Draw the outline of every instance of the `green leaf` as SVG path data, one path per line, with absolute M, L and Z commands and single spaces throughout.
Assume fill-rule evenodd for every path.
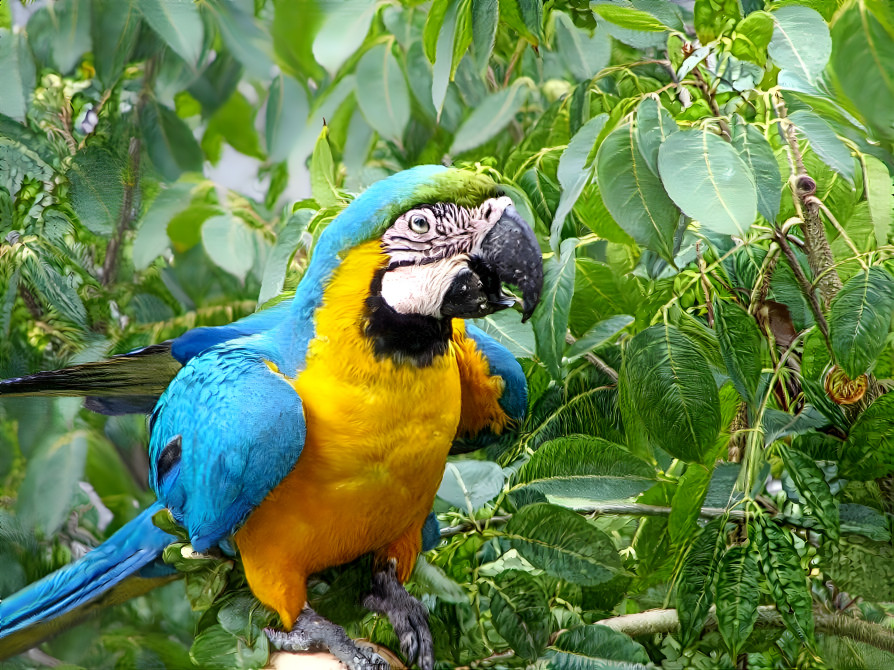
M 535 358 L 535 340 L 533 328 L 530 323 L 524 323 L 518 318 L 518 314 L 512 310 L 504 310 L 487 316 L 481 319 L 476 319 L 471 322 L 506 347 L 515 358 Z
M 230 214 L 220 214 L 207 219 L 202 226 L 201 231 L 203 245 L 207 254 L 215 264 L 244 281 L 247 274 L 254 264 L 257 253 L 255 237 L 255 233 L 249 228 L 243 220 Z
M 469 600 L 467 593 L 457 582 L 452 579 L 439 567 L 428 562 L 424 556 L 420 554 L 417 558 L 412 577 L 412 581 L 421 587 L 424 592 L 435 596 L 442 601 L 454 604 L 465 603 Z
M 567 359 L 570 363 L 605 344 L 634 321 L 633 317 L 629 315 L 617 315 L 596 323 L 567 350 Z
M 837 136 L 834 130 L 820 116 L 805 110 L 798 110 L 789 115 L 789 120 L 808 141 L 811 147 L 827 165 L 853 183 L 855 171 L 854 162 L 849 149 Z
M 0 90 L 4 91 L 0 98 L 0 113 L 24 123 L 30 99 L 35 85 L 36 75 L 36 67 L 25 34 L 21 32 L 13 33 L 5 29 L 0 29 L 0 62 L 3 66 L 0 70 Z
M 472 55 L 477 72 L 482 75 L 486 72 L 495 43 L 499 16 L 499 0 L 478 0 L 471 5 L 472 14 L 471 18 L 472 34 Z
M 830 67 L 834 87 L 849 99 L 855 114 L 867 124 L 874 134 L 890 141 L 894 138 L 894 105 L 890 104 L 894 96 L 894 79 L 891 75 L 894 70 L 894 31 L 884 3 L 855 2 L 849 4 L 835 19 L 832 31 L 832 42 L 833 46 Z
M 297 3 L 292 0 L 274 0 L 274 13 L 271 29 L 275 54 L 278 62 L 286 73 L 301 81 L 305 81 L 310 77 L 320 82 L 325 76 L 325 70 L 318 65 L 313 55 L 313 47 L 314 39 L 325 18 L 323 3 L 318 0 L 307 0 Z
M 638 108 L 636 116 L 636 137 L 639 151 L 653 173 L 658 176 L 658 155 L 661 144 L 673 133 L 677 132 L 679 128 L 671 115 L 660 103 L 658 99 L 650 96 L 645 98 Z
M 44 537 L 50 537 L 56 534 L 67 519 L 76 495 L 79 491 L 78 482 L 82 479 L 87 453 L 87 435 L 82 431 L 77 431 L 62 436 L 41 448 L 29 458 L 24 479 L 19 489 L 16 504 L 17 518 L 27 528 L 40 529 Z
M 499 0 L 499 12 L 500 20 L 508 25 L 537 47 L 543 36 L 542 31 L 543 27 L 542 4 L 539 0 Z
M 655 480 L 655 471 L 652 466 L 629 453 L 626 449 L 601 438 L 581 435 L 572 435 L 547 442 L 538 449 L 516 474 L 513 485 L 531 487 L 546 495 L 561 498 L 607 501 L 623 500 L 638 495 L 653 485 Z
M 679 481 L 672 501 L 671 510 L 668 521 L 668 530 L 672 545 L 676 547 L 685 545 L 694 532 L 698 528 L 697 524 L 712 477 L 712 470 L 700 464 L 695 463 L 688 465 L 685 472 Z
M 593 176 L 592 163 L 588 160 L 596 141 L 608 118 L 608 114 L 600 114 L 587 122 L 572 138 L 563 152 L 559 160 L 557 175 L 562 191 L 551 227 L 550 239 L 553 250 L 558 249 L 561 233 L 565 220 L 584 188 Z
M 811 593 L 808 584 L 806 575 L 800 563 L 800 559 L 789 532 L 782 529 L 769 520 L 762 519 L 759 525 L 760 535 L 756 544 L 759 550 L 761 569 L 767 581 L 778 611 L 789 630 L 800 640 L 809 644 L 814 643 L 814 624 Z
M 788 473 L 795 485 L 802 501 L 806 502 L 812 513 L 819 521 L 830 538 L 837 540 L 840 534 L 840 527 L 838 507 L 823 473 L 815 461 L 802 453 L 784 446 L 780 446 L 779 450 Z
M 599 148 L 596 161 L 596 172 L 601 194 L 606 207 L 618 225 L 638 243 L 669 261 L 673 259 L 674 237 L 680 213 L 665 191 L 659 178 L 651 172 L 638 147 L 638 141 L 633 127 L 628 125 L 617 129 L 607 136 Z
M 863 159 L 865 167 L 864 180 L 869 211 L 874 230 L 876 245 L 883 246 L 892 232 L 892 210 L 894 210 L 894 199 L 891 174 L 883 163 L 873 156 L 864 155 Z
M 867 271 L 862 271 L 847 281 L 831 303 L 829 315 L 829 334 L 833 353 L 838 363 L 852 380 L 871 370 L 884 348 L 894 312 L 894 277 L 881 267 L 872 267 Z
M 840 448 L 839 457 L 841 472 L 843 477 L 865 480 L 875 479 L 885 476 L 894 469 L 894 394 L 890 393 L 877 398 L 857 418 L 850 430 L 847 441 Z
M 426 20 L 424 34 L 424 42 L 426 55 L 433 64 L 431 99 L 439 118 L 446 98 L 447 89 L 451 78 L 452 62 L 459 7 L 461 0 L 435 0 Z
M 260 138 L 255 127 L 255 109 L 239 91 L 235 91 L 228 99 L 214 114 L 209 121 L 202 142 L 202 147 L 211 161 L 215 163 L 220 159 L 212 157 L 213 152 L 206 149 L 206 142 L 214 142 L 214 138 L 221 137 L 233 148 L 245 155 L 263 160 L 264 154 L 260 144 Z
M 499 573 L 494 580 L 494 590 L 490 603 L 493 625 L 496 630 L 522 658 L 533 660 L 538 658 L 546 648 L 549 639 L 551 618 L 546 594 L 539 581 L 527 572 L 516 570 L 510 570 Z
M 199 667 L 215 670 L 245 669 L 263 667 L 267 662 L 269 653 L 267 637 L 262 634 L 257 636 L 251 644 L 240 637 L 235 636 L 228 632 L 220 625 L 214 625 L 204 630 L 196 636 L 190 649 L 190 658 Z
M 405 128 L 410 118 L 410 103 L 409 90 L 403 73 L 391 50 L 391 43 L 383 43 L 370 48 L 361 58 L 357 66 L 357 101 L 364 116 L 369 123 L 381 136 L 400 143 Z
M 629 395 L 632 406 L 639 416 L 652 442 L 673 456 L 691 462 L 700 462 L 712 455 L 720 426 L 720 403 L 715 381 L 702 352 L 672 325 L 658 324 L 638 333 L 630 342 L 626 350 L 619 381 Z
M 620 558 L 610 537 L 573 511 L 545 503 L 538 503 L 524 507 L 514 515 L 505 528 L 505 533 L 511 545 L 530 563 L 551 575 L 576 584 L 591 586 L 608 581 L 621 570 Z
M 302 208 L 292 213 L 277 237 L 276 242 L 266 262 L 260 291 L 257 304 L 262 305 L 277 295 L 282 291 L 284 282 L 291 260 L 304 239 L 308 226 L 316 211 L 310 209 Z M 306 247 L 308 242 L 303 242 Z
M 716 613 L 719 631 L 730 651 L 730 658 L 736 658 L 742 649 L 752 631 L 757 618 L 757 608 L 760 596 L 759 570 L 756 554 L 746 545 L 736 545 L 728 549 L 721 560 L 717 579 L 716 598 Z
M 96 144 L 76 153 L 67 174 L 70 184 L 70 191 L 69 195 L 72 207 L 83 225 L 92 232 L 99 235 L 110 235 L 119 219 L 124 196 L 123 176 L 120 167 L 114 156 Z
M 204 29 L 197 4 L 192 0 L 141 0 L 136 4 L 147 22 L 168 46 L 189 64 L 195 68 L 203 50 Z
M 701 44 L 706 45 L 713 41 L 719 36 L 729 33 L 730 29 L 738 22 L 741 17 L 738 0 L 695 0 L 693 8 L 693 17 L 696 34 Z
M 459 154 L 479 146 L 494 137 L 513 120 L 524 101 L 527 95 L 527 86 L 522 82 L 517 82 L 509 87 L 491 94 L 480 103 L 458 129 L 450 149 L 451 154 Z
M 755 63 L 761 67 L 765 66 L 767 58 L 767 49 L 773 34 L 775 24 L 772 14 L 760 10 L 749 13 L 736 27 L 730 51 L 733 56 L 741 60 L 745 60 Z
M 564 631 L 558 636 L 548 652 L 549 668 L 553 670 L 635 670 L 646 667 L 650 660 L 645 648 L 626 635 L 603 625 L 597 624 L 574 627 Z
M 53 35 L 51 49 L 53 65 L 63 74 L 70 74 L 79 63 L 84 53 L 91 50 L 91 5 L 90 0 L 61 0 L 47 8 L 47 14 Z
M 686 555 L 675 585 L 676 607 L 680 623 L 680 644 L 685 648 L 691 646 L 699 637 L 714 599 L 713 583 L 725 545 L 725 535 L 722 531 L 725 523 L 723 519 L 716 519 L 705 526 L 694 540 L 689 551 Z
M 268 33 L 262 30 L 254 16 L 242 6 L 229 0 L 206 0 L 203 6 L 207 8 L 217 26 L 226 48 L 244 67 L 250 79 L 268 80 L 273 64 L 273 56 Z
M 59 315 L 85 330 L 87 326 L 87 311 L 76 289 L 77 284 L 72 281 L 72 276 L 64 277 L 54 267 L 38 256 L 33 256 L 26 259 L 23 265 L 23 277 L 39 295 L 45 303 L 57 311 Z
M 94 61 L 97 77 L 102 84 L 108 88 L 116 81 L 129 61 L 138 37 L 141 17 L 133 0 L 93 0 L 92 9 L 92 24 L 91 29 Z
M 346 0 L 341 2 L 325 4 L 326 17 L 313 42 L 313 54 L 316 60 L 320 64 L 334 77 L 341 67 L 362 45 L 378 8 L 377 3 L 371 3 L 366 0 Z
M 613 4 L 598 4 L 593 6 L 594 12 L 610 23 L 626 29 L 645 32 L 664 32 L 671 29 L 650 13 L 633 7 Z
M 180 183 L 169 187 L 161 191 L 152 202 L 145 214 L 140 221 L 132 250 L 132 257 L 135 270 L 144 270 L 160 255 L 170 246 L 167 230 L 168 225 L 175 215 L 184 210 L 188 205 L 193 185 Z
M 540 301 L 533 315 L 532 321 L 537 343 L 537 351 L 540 358 L 555 379 L 561 377 L 561 364 L 568 324 L 568 318 L 575 281 L 575 250 L 578 239 L 572 238 L 562 242 L 559 255 L 549 258 L 545 265 L 544 287 Z
M 491 500 L 502 490 L 505 480 L 505 476 L 502 469 L 498 464 L 491 461 L 467 460 L 447 462 L 443 479 L 437 492 L 437 496 L 455 507 L 472 512 Z
M 768 46 L 768 52 L 771 59 L 783 70 L 791 70 L 809 82 L 813 82 L 823 70 L 832 52 L 832 43 L 828 26 L 819 13 L 807 7 L 794 5 L 778 8 L 773 14 L 775 24 L 772 37 Z
M 329 133 L 329 127 L 324 125 L 318 137 L 314 147 L 310 165 L 311 187 L 314 198 L 321 207 L 336 207 L 341 200 L 338 192 L 335 180 L 335 167 L 328 139 Z
M 141 130 L 148 155 L 157 169 L 166 180 L 175 181 L 184 172 L 202 172 L 203 154 L 200 147 L 188 126 L 180 119 L 174 111 L 160 104 L 153 99 L 146 104 L 140 115 Z
M 581 81 L 589 80 L 609 64 L 611 53 L 611 39 L 605 30 L 597 26 L 590 35 L 583 29 L 576 26 L 568 15 L 559 11 L 554 11 L 555 48 L 563 62 L 576 80 Z
M 731 145 L 707 130 L 692 129 L 673 133 L 659 148 L 658 166 L 662 182 L 669 196 L 684 213 L 700 222 L 706 228 L 717 233 L 744 235 L 752 225 L 756 216 L 757 196 L 753 173 Z
M 730 302 L 715 300 L 714 306 L 715 318 L 715 328 L 721 352 L 732 382 L 740 396 L 755 410 L 759 403 L 758 394 L 761 379 L 763 354 L 763 338 L 754 318 L 740 307 Z
M 303 86 L 291 77 L 280 74 L 272 82 L 266 108 L 266 139 L 268 159 L 273 162 L 280 162 L 288 158 L 302 133 L 309 113 L 309 104 L 307 94 Z
M 756 127 L 735 116 L 731 141 L 739 156 L 750 169 L 754 177 L 757 195 L 757 210 L 770 222 L 775 222 L 779 212 L 783 184 L 778 164 L 770 144 Z

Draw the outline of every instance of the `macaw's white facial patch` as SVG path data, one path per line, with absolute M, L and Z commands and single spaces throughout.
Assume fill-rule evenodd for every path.
M 500 219 L 505 209 L 512 204 L 510 197 L 503 196 L 489 199 L 477 207 L 464 207 L 451 203 L 436 203 L 422 206 L 409 210 L 396 219 L 382 237 L 383 250 L 391 257 L 392 266 L 428 263 L 460 254 L 475 255 L 488 232 Z
M 460 255 L 420 265 L 409 265 L 393 267 L 384 273 L 382 277 L 381 296 L 387 304 L 397 312 L 403 314 L 416 314 L 440 318 L 443 300 L 457 274 L 466 268 L 467 255 Z

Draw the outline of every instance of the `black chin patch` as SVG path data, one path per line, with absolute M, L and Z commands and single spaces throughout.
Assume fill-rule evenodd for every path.
M 375 354 L 380 357 L 388 357 L 398 362 L 408 361 L 420 367 L 431 365 L 435 357 L 446 354 L 452 333 L 452 322 L 450 318 L 440 319 L 430 316 L 415 314 L 402 314 L 393 309 L 381 296 L 382 278 L 385 270 L 380 270 L 374 277 L 370 287 L 370 296 L 366 299 L 367 321 L 364 334 L 372 340 Z
M 471 318 L 488 315 L 490 311 L 488 297 L 483 282 L 475 273 L 468 269 L 462 269 L 454 278 L 444 297 L 441 308 L 441 312 L 444 316 L 462 318 Z

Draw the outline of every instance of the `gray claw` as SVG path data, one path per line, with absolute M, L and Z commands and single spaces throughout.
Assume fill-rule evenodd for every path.
M 309 607 L 305 607 L 295 623 L 291 631 L 285 632 L 266 628 L 265 632 L 270 642 L 275 648 L 285 651 L 304 651 L 314 649 L 326 649 L 350 670 L 390 670 L 390 664 L 384 659 L 370 649 L 362 647 L 348 637 L 343 628 L 320 616 Z
M 401 649 L 410 665 L 417 663 L 421 670 L 432 670 L 434 666 L 433 640 L 428 624 L 428 613 L 424 605 L 405 590 L 397 578 L 394 562 L 390 562 L 383 570 L 378 571 L 373 574 L 371 593 L 363 600 L 364 607 L 377 613 L 386 615 L 391 623 L 400 643 Z

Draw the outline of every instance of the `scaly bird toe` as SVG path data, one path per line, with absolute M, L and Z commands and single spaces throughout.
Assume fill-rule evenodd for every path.
M 385 568 L 373 574 L 371 592 L 363 601 L 363 606 L 374 612 L 386 615 L 391 623 L 409 664 L 415 663 L 423 670 L 432 670 L 434 666 L 433 639 L 428 624 L 428 613 L 424 605 L 405 590 L 398 580 L 394 563 L 390 561 Z
M 348 670 L 390 670 L 390 663 L 371 650 L 361 647 L 346 634 L 343 628 L 319 615 L 310 608 L 306 606 L 299 616 L 291 630 L 287 632 L 265 629 L 265 633 L 273 646 L 282 651 L 303 651 L 317 649 L 326 649 L 347 666 Z

